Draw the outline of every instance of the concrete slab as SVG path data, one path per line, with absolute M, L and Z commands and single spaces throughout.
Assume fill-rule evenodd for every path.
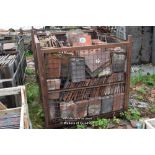
M 138 70 L 141 69 L 142 69 L 142 75 L 147 75 L 148 73 L 151 74 L 155 74 L 155 66 L 151 65 L 153 64 L 150 64 L 146 65 L 133 65 L 131 68 L 131 75 L 132 77 L 137 75 L 138 74 Z

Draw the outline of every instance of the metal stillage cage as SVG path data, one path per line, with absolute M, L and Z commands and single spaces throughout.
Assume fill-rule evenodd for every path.
M 6 43 L 5 39 L 3 42 L 5 42 L 3 45 L 2 50 L 0 53 L 0 88 L 4 88 L 13 87 L 20 85 L 22 85 L 24 82 L 25 77 L 26 59 L 24 50 L 24 41 L 22 38 L 15 41 L 18 43 Z M 7 103 L 8 103 L 10 108 L 12 108 L 18 106 L 19 104 L 18 98 L 15 97 L 17 96 L 7 96 Z
M 76 36 L 68 34 L 68 36 L 70 35 L 70 46 L 60 45 L 56 46 L 56 40 L 52 45 L 54 46 L 43 46 L 40 37 L 36 31 L 32 30 L 32 41 L 36 72 L 40 88 L 42 103 L 44 109 L 46 126 L 48 128 L 56 128 L 60 126 L 64 125 L 70 122 L 75 122 L 82 121 L 91 120 L 97 117 L 103 116 L 108 117 L 118 113 L 128 108 L 129 87 L 130 79 L 130 67 L 131 57 L 132 39 L 129 35 L 127 41 L 121 40 L 112 36 L 107 37 L 108 42 L 103 41 L 95 38 L 91 39 L 90 35 L 84 34 L 80 34 Z

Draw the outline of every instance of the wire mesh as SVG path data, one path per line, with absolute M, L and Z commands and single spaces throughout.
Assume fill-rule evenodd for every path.
M 47 76 L 48 74 L 47 84 L 49 92 L 49 100 L 53 100 L 54 104 L 50 105 L 50 111 L 52 119 L 78 119 L 83 118 L 89 116 L 93 116 L 111 112 L 123 109 L 125 85 L 124 86 L 125 74 L 125 63 L 126 59 L 125 50 L 123 54 L 118 53 L 118 49 L 116 53 L 113 49 L 105 49 L 101 48 L 99 49 L 75 51 L 76 55 L 69 54 L 65 55 L 57 53 L 57 55 L 51 54 L 46 55 L 47 63 L 46 65 L 51 69 L 47 68 Z

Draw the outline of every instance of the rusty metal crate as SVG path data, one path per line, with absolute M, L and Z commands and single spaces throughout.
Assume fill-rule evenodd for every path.
M 130 76 L 131 54 L 131 50 L 132 40 L 130 35 L 127 41 L 119 40 L 112 36 L 108 36 L 110 43 L 106 43 L 103 41 L 97 41 L 93 44 L 86 45 L 82 46 L 77 46 L 45 47 L 40 46 L 39 36 L 42 34 L 32 29 L 32 42 L 33 52 L 35 63 L 36 73 L 40 88 L 42 103 L 44 109 L 45 115 L 45 122 L 47 128 L 53 128 L 57 126 L 62 125 L 64 121 L 71 120 L 68 118 L 72 118 L 75 122 L 82 119 L 93 118 L 101 116 L 101 115 L 108 116 L 118 112 L 121 110 L 126 110 L 128 107 L 129 85 Z M 58 83 L 50 89 L 47 80 L 54 80 L 59 78 L 60 82 L 58 85 Z M 118 99 L 121 99 L 120 105 L 118 105 Z M 79 39 L 75 38 L 72 42 L 76 41 Z M 123 60 L 120 55 L 124 55 Z M 121 94 L 125 94 L 122 98 Z M 92 39 L 98 39 L 97 37 Z M 54 34 L 56 35 L 56 31 Z

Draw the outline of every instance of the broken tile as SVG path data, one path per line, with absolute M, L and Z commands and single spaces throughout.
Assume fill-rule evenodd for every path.
M 91 50 L 81 50 L 80 52 L 80 56 L 85 58 L 85 61 L 87 66 L 90 70 L 90 72 L 94 72 L 97 71 L 98 68 L 102 67 L 102 65 L 103 65 L 108 62 L 109 62 L 110 58 L 110 52 L 108 51 L 104 51 L 101 49 L 95 49 Z
M 130 119 L 130 123 L 133 128 L 136 128 L 137 126 L 137 122 L 139 121 L 131 120 Z

